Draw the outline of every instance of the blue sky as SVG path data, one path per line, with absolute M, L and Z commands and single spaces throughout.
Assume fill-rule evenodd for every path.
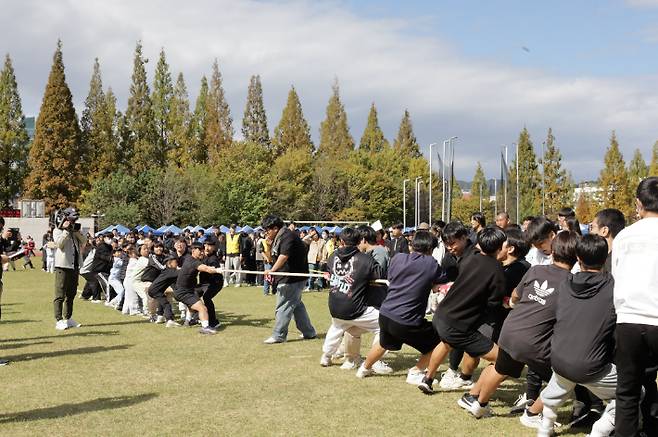
M 238 137 L 250 75 L 261 74 L 270 130 L 277 125 L 291 84 L 296 88 L 316 142 L 334 78 L 338 78 L 353 137 L 358 143 L 366 123 L 370 103 L 376 103 L 382 128 L 389 141 L 395 137 L 404 109 L 409 109 L 421 148 L 427 153 L 429 143 L 458 135 L 455 171 L 458 178 L 469 181 L 479 160 L 490 178 L 497 173 L 500 146 L 515 143 L 522 128 L 527 127 L 538 152 L 550 126 L 564 157 L 564 164 L 577 181 L 597 179 L 612 129 L 616 131 L 624 157 L 629 160 L 637 147 L 648 161 L 658 136 L 658 0 L 542 1 L 404 1 L 344 0 L 322 1 L 198 0 L 191 2 L 168 0 L 117 1 L 83 0 L 17 0 L 4 2 L 0 23 L 0 52 L 12 55 L 25 112 L 29 115 L 38 113 L 57 38 L 62 38 L 67 79 L 80 114 L 87 91 L 94 58 L 99 58 L 105 87 L 111 86 L 123 111 L 127 101 L 135 42 L 142 39 L 150 80 L 160 48 L 164 48 L 174 76 L 183 71 L 193 105 L 202 75 L 209 75 L 214 58 L 218 58 Z

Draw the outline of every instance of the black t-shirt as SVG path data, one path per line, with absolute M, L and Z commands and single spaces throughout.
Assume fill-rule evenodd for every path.
M 297 234 L 287 228 L 283 228 L 275 239 L 272 249 L 274 262 L 275 262 L 279 255 L 287 255 L 288 258 L 285 264 L 277 271 L 281 272 L 300 273 L 308 274 L 308 269 L 306 245 L 302 241 Z M 306 281 L 307 277 L 279 276 L 277 282 L 282 284 L 289 283 L 294 283 Z
M 163 295 L 167 288 L 174 285 L 177 281 L 179 273 L 178 269 L 167 268 L 161 272 L 152 283 L 148 290 L 149 295 L 152 297 Z
M 529 269 L 517 286 L 517 292 L 520 299 L 504 322 L 498 343 L 511 357 L 518 361 L 528 364 L 537 363 L 543 365 L 550 364 L 551 339 L 556 318 L 556 305 L 559 285 L 570 276 L 570 271 L 552 265 L 538 265 Z
M 380 277 L 381 268 L 370 255 L 361 252 L 355 247 L 344 247 L 335 251 L 328 260 L 328 268 L 330 275 L 330 291 L 328 302 L 330 313 L 335 318 L 346 320 L 353 320 L 362 315 L 368 306 L 368 297 L 373 291 L 369 282 Z
M 203 272 L 200 272 L 199 277 L 199 284 L 216 284 L 224 281 L 222 275 Z M 208 266 L 215 267 L 220 267 L 219 259 L 215 254 L 205 257 L 202 263 Z
M 177 252 L 174 252 L 178 259 L 178 266 L 179 268 L 183 266 L 186 260 L 192 256 L 190 254 L 187 250 L 184 254 L 179 256 Z
M 198 267 L 202 265 L 202 261 L 189 256 L 179 271 L 179 274 L 176 283 L 176 293 L 180 294 L 188 292 L 193 292 L 197 285 Z
M 445 281 L 442 269 L 432 256 L 417 253 L 405 254 L 399 254 L 391 259 L 388 272 L 389 287 L 387 295 L 380 308 L 380 314 L 400 324 L 408 326 L 420 326 L 424 319 L 428 299 L 432 286 Z

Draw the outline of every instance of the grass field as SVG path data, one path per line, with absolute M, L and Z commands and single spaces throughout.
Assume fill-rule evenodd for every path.
M 404 382 L 407 368 L 413 365 L 416 354 L 409 349 L 387 355 L 387 361 L 396 370 L 395 374 L 358 380 L 353 371 L 319 367 L 322 339 L 330 321 L 326 304 L 327 293 L 305 293 L 304 300 L 320 338 L 315 340 L 299 340 L 293 323 L 287 344 L 265 345 L 261 342 L 271 333 L 275 297 L 264 297 L 257 288 L 227 288 L 215 300 L 223 326 L 217 336 L 201 336 L 192 328 L 167 329 L 134 317 L 128 317 L 106 307 L 75 299 L 74 317 L 83 327 L 62 332 L 55 331 L 52 313 L 53 276 L 37 270 L 6 272 L 0 328 L 0 357 L 12 360 L 10 365 L 0 368 L 2 408 L 0 412 L 0 436 L 76 435 L 151 436 L 301 435 L 306 436 L 340 435 L 529 436 L 535 433 L 519 424 L 517 417 L 506 417 L 508 406 L 524 387 L 516 380 L 505 384 L 491 404 L 498 416 L 476 421 L 455 404 L 461 393 L 442 393 L 429 397 Z

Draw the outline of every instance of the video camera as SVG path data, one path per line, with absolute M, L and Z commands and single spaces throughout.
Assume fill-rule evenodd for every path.
M 57 210 L 55 214 L 55 226 L 59 229 L 71 231 L 79 231 L 81 228 L 81 224 L 76 222 L 79 218 L 79 213 L 75 208 L 69 207 L 69 208 Z M 68 222 L 68 226 L 64 227 L 64 222 Z

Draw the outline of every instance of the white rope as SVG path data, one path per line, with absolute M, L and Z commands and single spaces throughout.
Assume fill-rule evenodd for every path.
M 303 273 L 281 272 L 270 272 L 270 276 L 279 276 L 300 277 L 304 277 L 323 278 L 326 276 L 324 274 L 312 273 Z M 221 273 L 238 273 L 249 274 L 262 275 L 265 273 L 262 271 L 242 270 L 226 269 L 217 268 L 217 271 Z M 389 281 L 385 279 L 377 279 L 377 280 L 370 281 L 379 284 L 384 284 L 388 285 Z

